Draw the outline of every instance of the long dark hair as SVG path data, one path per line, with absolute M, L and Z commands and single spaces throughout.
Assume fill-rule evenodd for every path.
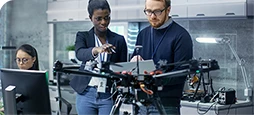
M 31 56 L 32 58 L 36 57 L 36 59 L 33 65 L 29 70 L 39 70 L 39 68 L 38 55 L 36 49 L 32 46 L 28 44 L 24 44 L 22 45 L 16 50 L 16 54 L 17 56 L 17 52 L 20 50 L 24 51 L 25 52 Z

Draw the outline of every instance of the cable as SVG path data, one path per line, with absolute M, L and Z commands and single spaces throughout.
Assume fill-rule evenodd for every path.
M 146 87 L 144 84 L 140 83 L 140 86 L 141 90 L 145 92 L 146 94 L 153 95 L 153 91 L 147 88 Z
M 218 103 L 216 102 L 214 110 L 216 115 L 220 114 L 217 111 L 219 111 L 219 110 L 217 110 L 217 107 L 216 106 Z M 229 111 L 232 104 L 229 105 L 229 108 L 228 107 L 227 114 L 226 115 L 228 115 L 229 114 Z M 217 111 L 216 110 L 217 110 Z
M 114 90 L 114 94 L 113 92 L 111 96 L 107 98 L 102 100 L 102 101 L 106 101 L 112 98 L 118 91 L 116 90 L 115 92 Z M 112 88 L 115 86 L 116 86 L 117 82 L 115 82 L 112 84 Z M 112 89 L 110 90 L 112 91 Z
M 232 104 L 230 104 L 228 108 L 227 113 L 226 115 L 230 114 L 229 113 L 229 109 L 230 110 Z
M 216 105 L 219 103 L 215 102 L 216 104 L 214 106 L 214 111 L 216 115 L 218 115 L 218 111 L 219 111 L 216 106 Z
M 229 113 L 229 111 L 233 103 L 234 104 L 235 103 L 235 99 L 232 99 L 232 104 L 230 104 L 228 108 L 227 113 L 226 115 L 230 114 Z M 234 89 L 233 88 L 233 90 L 234 90 Z
M 219 94 L 219 92 L 225 90 L 225 87 L 220 88 L 217 92 L 216 90 L 216 94 L 210 99 L 210 102 L 214 102 L 214 100 Z
M 117 92 L 116 90 L 111 96 L 107 98 L 102 100 L 102 101 L 106 101 L 110 99 L 114 96 L 115 92 L 116 94 Z
M 216 101 L 215 109 L 214 110 L 215 110 L 215 114 L 218 115 L 218 112 L 217 111 L 219 111 L 219 110 L 217 110 L 216 106 L 218 104 L 218 100 Z M 227 109 L 227 112 L 226 115 L 228 115 L 229 114 L 230 108 L 231 108 L 232 104 L 229 105 L 228 109 Z M 225 91 L 225 87 L 220 88 L 217 92 L 219 92 L 219 91 Z M 234 99 L 232 99 L 232 103 L 234 103 L 235 102 L 235 98 Z M 235 91 L 233 88 L 229 88 L 228 90 L 234 90 Z M 217 110 L 217 111 L 216 110 Z
M 197 112 L 199 115 L 203 115 L 207 113 L 215 103 L 214 103 L 211 105 L 210 106 L 204 113 L 201 113 L 199 110 L 199 103 L 201 102 L 198 102 L 197 107 Z

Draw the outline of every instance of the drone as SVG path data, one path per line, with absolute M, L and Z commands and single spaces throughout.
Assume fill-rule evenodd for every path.
M 111 114 L 112 115 L 115 113 L 116 109 L 120 107 L 122 103 L 130 104 L 136 107 L 134 113 L 138 113 L 138 109 L 137 102 L 138 102 L 146 106 L 150 104 L 155 103 L 155 105 L 159 111 L 160 114 L 165 115 L 166 113 L 163 106 L 161 105 L 159 100 L 154 98 L 154 94 L 158 91 L 160 91 L 164 88 L 162 83 L 164 78 L 175 78 L 181 76 L 186 76 L 190 74 L 197 73 L 207 72 L 219 69 L 218 61 L 214 60 L 192 60 L 165 65 L 164 65 L 157 69 L 153 71 L 145 71 L 141 74 L 137 73 L 138 74 L 133 74 L 129 71 L 113 72 L 115 71 L 110 70 L 110 65 L 114 64 L 115 65 L 121 67 L 121 66 L 114 63 L 108 62 L 102 62 L 100 69 L 95 65 L 99 64 L 93 60 L 89 60 L 86 64 L 84 71 L 78 71 L 79 66 L 69 66 L 71 65 L 65 66 L 61 61 L 56 61 L 54 65 L 54 72 L 58 72 L 68 74 L 74 74 L 90 76 L 110 79 L 113 83 L 113 88 L 117 93 L 117 97 L 114 106 L 112 107 Z M 175 64 L 181 65 L 186 67 L 186 69 L 169 72 L 166 72 L 166 68 Z M 126 110 L 124 114 L 128 114 Z

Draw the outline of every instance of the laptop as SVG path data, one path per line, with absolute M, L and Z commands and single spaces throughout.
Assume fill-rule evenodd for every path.
M 119 62 L 121 63 L 116 63 L 116 65 L 110 65 L 110 69 L 114 72 L 130 71 L 133 71 L 131 72 L 135 74 L 136 72 L 137 74 L 137 62 Z M 153 60 L 146 60 L 142 61 L 139 61 L 139 72 L 140 74 L 144 74 L 144 70 L 145 71 L 149 72 L 154 70 L 156 69 L 154 64 Z M 117 66 L 118 65 L 120 66 Z

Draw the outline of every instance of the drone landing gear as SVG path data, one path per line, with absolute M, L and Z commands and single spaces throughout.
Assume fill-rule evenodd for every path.
M 140 107 L 138 107 L 143 105 L 135 99 L 133 95 L 128 94 L 122 95 L 124 94 L 119 94 L 117 98 L 114 105 L 111 110 L 110 115 L 114 115 L 117 109 L 119 109 L 119 115 L 135 115 L 139 114 Z M 159 97 L 151 97 L 149 100 L 150 104 L 142 104 L 147 107 L 148 106 L 152 104 L 156 107 L 160 115 L 166 115 L 165 109 L 164 109 L 163 105 L 162 105 Z

